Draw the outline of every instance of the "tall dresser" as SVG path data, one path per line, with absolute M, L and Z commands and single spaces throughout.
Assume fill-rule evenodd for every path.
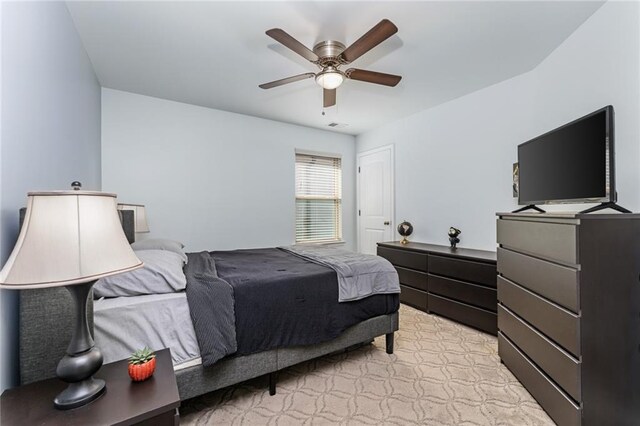
M 497 220 L 498 312 L 498 341 L 500 358 L 558 425 L 640 425 L 640 214 L 520 214 L 500 213 Z
M 392 262 L 398 273 L 401 287 L 400 301 L 426 312 L 438 314 L 470 326 L 495 335 L 497 331 L 496 252 L 462 248 L 452 249 L 448 246 L 411 242 L 404 244 L 397 242 L 378 243 L 377 254 Z

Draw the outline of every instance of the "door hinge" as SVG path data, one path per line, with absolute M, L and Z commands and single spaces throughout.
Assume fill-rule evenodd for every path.
M 358 216 L 361 216 L 361 210 L 358 210 Z
M 358 173 L 360 173 L 361 169 L 360 170 L 360 165 L 358 168 Z

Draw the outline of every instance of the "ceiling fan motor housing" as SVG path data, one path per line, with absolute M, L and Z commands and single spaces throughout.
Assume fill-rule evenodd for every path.
M 336 67 L 342 64 L 342 62 L 338 57 L 345 49 L 346 47 L 343 43 L 332 40 L 328 40 L 317 43 L 312 50 L 319 58 L 317 62 L 320 67 L 324 68 L 328 66 L 332 66 Z

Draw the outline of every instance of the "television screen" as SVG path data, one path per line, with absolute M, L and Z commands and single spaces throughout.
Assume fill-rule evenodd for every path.
M 615 192 L 613 186 L 613 107 L 608 106 L 518 146 L 519 178 L 519 204 L 529 204 L 571 202 L 600 202 L 615 201 Z

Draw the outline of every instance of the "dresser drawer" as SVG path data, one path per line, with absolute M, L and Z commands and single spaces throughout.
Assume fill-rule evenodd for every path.
M 567 310 L 546 300 L 523 288 L 499 276 L 498 281 L 498 299 L 501 303 L 576 357 L 580 357 L 580 322 L 579 317 Z
M 428 279 L 426 273 L 404 268 L 395 266 L 399 276 L 399 280 L 401 284 L 419 289 L 425 291 L 428 289 L 427 285 Z
M 406 250 L 400 250 L 383 247 L 377 247 L 377 253 L 378 255 L 385 258 L 391 262 L 394 266 L 398 266 L 417 270 L 425 272 L 427 271 L 427 255 L 425 254 L 413 252 Z
M 503 362 L 516 377 L 539 403 L 554 421 L 561 426 L 576 426 L 581 424 L 581 409 L 555 384 L 518 349 L 501 333 L 498 333 L 498 341 L 499 355 Z
M 497 314 L 483 309 L 474 307 L 464 303 L 458 302 L 429 293 L 428 300 L 429 312 L 439 314 L 443 316 L 459 322 L 495 335 L 497 332 Z
M 495 264 L 484 263 L 469 261 L 446 257 L 433 255 L 428 255 L 428 272 L 430 273 L 486 285 L 495 288 L 496 284 L 496 277 L 497 273 Z
M 546 259 L 559 261 L 568 264 L 578 264 L 576 226 L 569 224 L 550 223 L 516 220 L 498 219 L 497 228 L 497 242 L 504 247 L 523 253 L 535 255 Z
M 580 362 L 531 327 L 506 308 L 501 305 L 498 308 L 498 329 L 504 334 L 539 367 L 554 381 L 576 401 L 581 401 Z
M 472 305 L 484 308 L 495 312 L 497 308 L 497 293 L 496 289 L 452 279 L 428 274 L 428 282 L 429 292 L 446 297 Z
M 404 303 L 417 308 L 426 312 L 427 308 L 427 293 L 423 291 L 417 290 L 411 287 L 400 285 L 401 290 L 400 297 L 400 302 Z
M 577 313 L 579 309 L 578 273 L 576 269 L 562 266 L 499 247 L 497 252 L 498 262 L 498 271 L 504 276 L 514 282 Z

